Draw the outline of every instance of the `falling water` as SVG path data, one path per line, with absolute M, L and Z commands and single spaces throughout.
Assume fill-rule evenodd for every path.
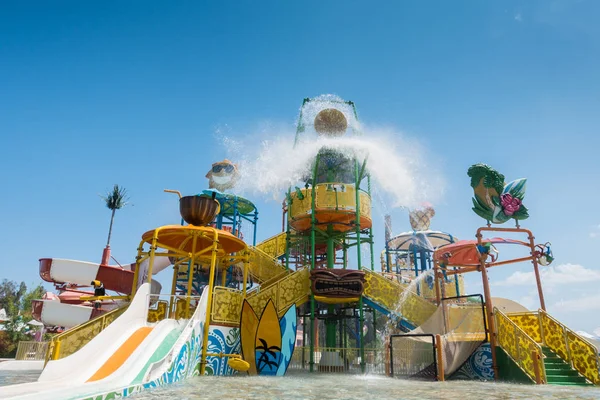
M 309 175 L 316 156 L 322 148 L 328 148 L 336 151 L 349 158 L 355 157 L 361 162 L 367 158 L 367 169 L 374 185 L 382 195 L 386 194 L 388 199 L 377 199 L 380 204 L 388 200 L 392 207 L 414 207 L 425 201 L 435 201 L 441 193 L 442 185 L 438 174 L 432 172 L 419 161 L 420 157 L 417 151 L 409 152 L 402 145 L 402 137 L 398 134 L 393 138 L 381 133 L 374 132 L 363 136 L 351 136 L 335 138 L 318 137 L 294 147 L 294 133 L 280 134 L 276 137 L 264 138 L 260 141 L 250 140 L 243 145 L 230 138 L 224 138 L 223 143 L 227 144 L 231 159 L 238 162 L 241 175 L 235 190 L 241 194 L 266 196 L 280 200 L 290 186 L 301 185 Z
M 402 293 L 399 299 L 395 310 L 392 311 L 391 315 L 392 317 L 387 320 L 386 325 L 383 331 L 381 338 L 382 341 L 385 341 L 390 334 L 394 333 L 394 332 L 399 321 L 394 316 L 402 318 L 402 313 L 401 311 L 404 304 L 408 299 L 411 294 L 417 296 L 417 288 L 420 287 L 422 281 L 429 277 L 433 275 L 433 270 L 429 270 L 419 274 L 416 278 L 412 280 Z

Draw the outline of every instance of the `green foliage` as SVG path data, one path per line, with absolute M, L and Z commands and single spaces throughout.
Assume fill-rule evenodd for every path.
M 504 176 L 489 166 L 485 164 L 475 164 L 469 168 L 467 173 L 470 178 L 471 176 L 471 184 L 472 188 L 476 188 L 481 180 L 483 178 L 483 185 L 487 188 L 491 188 L 496 189 L 497 193 L 501 193 L 504 187 Z
M 16 282 L 5 279 L 0 284 L 0 309 L 5 309 L 9 320 L 4 322 L 0 322 L 3 326 L 3 331 L 0 331 L 0 357 L 6 357 L 11 358 L 15 356 L 16 351 L 19 341 L 31 340 L 29 333 L 31 328 L 27 323 L 32 320 L 32 300 L 41 298 L 46 292 L 41 283 L 28 292 L 26 284 L 22 282 L 17 286 Z
M 128 197 L 126 189 L 115 184 L 111 191 L 107 192 L 106 196 L 100 196 L 105 202 L 107 208 L 114 211 L 122 208 L 128 204 L 129 197 Z

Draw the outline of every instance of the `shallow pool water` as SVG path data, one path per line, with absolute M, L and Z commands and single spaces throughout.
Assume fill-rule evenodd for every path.
M 32 382 L 36 381 L 40 375 L 41 371 L 29 371 L 31 370 L 18 371 L 0 370 L 0 386 L 10 385 L 23 383 Z
M 600 399 L 600 387 L 573 387 L 545 385 L 541 386 L 468 381 L 432 382 L 409 381 L 376 376 L 361 376 L 293 373 L 281 378 L 269 377 L 196 377 L 177 384 L 140 393 L 132 398 L 149 400 L 166 398 L 187 399 L 345 399 L 375 400 L 392 399 L 436 399 L 455 400 L 476 399 L 480 400 L 497 399 Z
M 369 376 L 326 374 L 312 374 L 297 372 L 291 372 L 284 377 L 249 377 L 245 376 L 227 377 L 197 377 L 172 385 L 142 392 L 131 397 L 133 400 L 176 399 L 320 399 L 401 400 L 430 399 L 459 400 L 475 399 L 479 400 L 502 399 L 600 399 L 600 387 L 576 387 L 545 385 L 540 386 L 468 381 L 430 382 L 412 381 L 388 378 L 380 376 Z M 0 371 L 0 386 L 36 381 L 39 375 L 39 371 Z

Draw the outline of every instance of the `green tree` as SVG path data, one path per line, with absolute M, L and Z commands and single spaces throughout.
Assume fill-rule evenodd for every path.
M 5 309 L 8 317 L 8 321 L 0 322 L 3 326 L 3 330 L 0 333 L 0 357 L 14 357 L 19 341 L 32 340 L 29 334 L 30 328 L 28 322 L 32 320 L 32 300 L 41 298 L 45 294 L 45 290 L 41 284 L 28 291 L 25 283 L 21 282 L 18 286 L 16 282 L 5 279 L 0 283 L 0 309 Z
M 107 208 L 111 210 L 111 217 L 108 235 L 106 247 L 110 247 L 110 241 L 111 237 L 114 218 L 116 210 L 118 210 L 122 208 L 128 204 L 129 196 L 128 198 L 126 189 L 115 184 L 112 190 L 108 192 L 105 196 L 101 196 L 105 203 Z

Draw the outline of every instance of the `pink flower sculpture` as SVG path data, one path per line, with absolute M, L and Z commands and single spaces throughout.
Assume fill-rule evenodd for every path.
M 501 199 L 500 199 L 502 207 L 504 212 L 507 216 L 511 216 L 520 209 L 522 204 L 521 200 L 517 198 L 512 196 L 511 194 L 506 193 L 501 195 Z

